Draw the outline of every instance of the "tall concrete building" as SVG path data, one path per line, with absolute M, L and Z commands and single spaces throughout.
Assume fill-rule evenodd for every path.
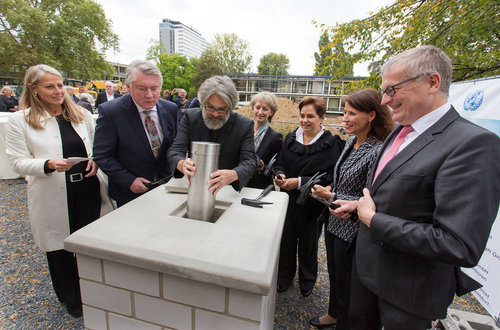
M 183 55 L 189 58 L 194 57 L 200 57 L 201 55 L 207 47 L 208 43 L 199 32 L 191 27 L 189 27 L 178 21 L 174 21 L 169 19 L 163 19 L 159 26 L 159 38 L 161 44 L 169 54 L 175 53 Z

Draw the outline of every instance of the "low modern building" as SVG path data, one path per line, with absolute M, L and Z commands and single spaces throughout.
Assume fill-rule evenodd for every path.
M 169 55 L 175 53 L 188 57 L 186 58 L 196 57 L 198 59 L 208 46 L 207 42 L 198 31 L 191 27 L 189 27 L 178 21 L 167 19 L 163 19 L 159 26 L 159 37 L 160 43 Z
M 129 64 L 124 64 L 113 62 L 108 61 L 108 64 L 112 66 L 112 71 L 104 72 L 104 76 L 103 80 L 109 80 L 125 82 L 126 70 Z M 0 85 L 11 84 L 23 84 L 23 78 L 20 73 L 16 72 L 10 72 L 6 73 L 4 72 L 0 72 Z M 60 71 L 64 78 L 68 78 L 68 74 L 63 71 Z M 86 80 L 94 79 L 94 77 L 86 77 Z
M 125 82 L 126 72 L 126 70 L 128 66 L 127 64 L 122 64 L 114 62 L 109 62 L 108 60 L 108 64 L 109 64 L 113 67 L 113 71 L 111 72 L 106 72 L 106 80 L 118 80 L 124 82 Z
M 243 74 L 241 75 L 227 75 L 233 80 L 240 95 L 240 102 L 249 102 L 253 95 L 261 91 L 268 91 L 274 93 L 279 97 L 288 98 L 296 102 L 298 102 L 307 96 L 315 96 L 325 98 L 327 105 L 327 112 L 332 113 L 342 113 L 344 106 L 340 99 L 344 96 L 343 91 L 345 90 L 344 85 L 354 80 L 362 80 L 366 77 L 343 77 L 336 79 L 330 76 L 274 76 L 251 74 Z

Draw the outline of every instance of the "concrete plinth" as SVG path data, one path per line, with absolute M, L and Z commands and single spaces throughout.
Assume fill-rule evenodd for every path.
M 164 327 L 182 329 L 272 329 L 276 291 L 277 259 L 288 200 L 286 193 L 272 192 L 263 200 L 275 203 L 261 208 L 254 208 L 240 204 L 240 198 L 255 198 L 261 191 L 256 189 L 246 188 L 239 194 L 230 187 L 225 187 L 218 193 L 216 206 L 222 214 L 215 223 L 199 221 L 185 218 L 183 212 L 187 198 L 186 194 L 167 193 L 163 187 L 159 187 L 103 217 L 73 234 L 65 240 L 65 249 L 77 254 L 81 286 L 85 327 L 89 329 L 160 329 Z
M 485 315 L 452 309 L 448 309 L 447 318 L 439 321 L 437 325 L 440 329 L 451 330 L 499 330 L 500 328 L 495 324 L 495 320 L 489 315 Z

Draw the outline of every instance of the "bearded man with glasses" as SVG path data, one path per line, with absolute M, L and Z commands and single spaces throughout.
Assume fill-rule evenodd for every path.
M 196 165 L 190 157 L 191 141 L 198 141 L 220 143 L 219 164 L 219 169 L 211 174 L 208 183 L 210 191 L 215 194 L 225 185 L 231 184 L 235 190 L 240 191 L 247 183 L 252 176 L 257 166 L 257 159 L 254 146 L 253 121 L 232 111 L 238 103 L 238 93 L 232 80 L 225 76 L 213 76 L 205 81 L 200 87 L 198 92 L 200 103 L 200 108 L 186 109 L 175 140 L 168 154 L 169 166 L 176 179 L 185 175 L 189 184 L 189 177 L 194 175 L 196 171 Z
M 492 225 L 497 215 L 500 198 L 500 139 L 494 134 L 462 118 L 448 101 L 449 88 L 452 80 L 452 62 L 443 51 L 433 46 L 421 46 L 394 56 L 382 68 L 382 104 L 391 107 L 393 120 L 400 123 L 386 140 L 374 165 L 362 198 L 358 202 L 357 211 L 361 224 L 358 232 L 351 286 L 350 329 L 429 329 L 432 320 L 445 318 L 455 294 L 460 295 L 479 288 L 479 284 L 462 272 L 459 267 L 473 267 L 477 264 L 485 248 Z

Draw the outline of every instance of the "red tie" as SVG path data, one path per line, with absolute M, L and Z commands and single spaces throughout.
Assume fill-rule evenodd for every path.
M 405 138 L 413 129 L 411 125 L 407 126 L 404 126 L 402 130 L 399 133 L 394 140 L 392 145 L 391 146 L 385 153 L 380 161 L 375 174 L 373 178 L 373 182 L 375 181 L 379 174 L 386 165 L 396 154 L 400 147 L 403 143 L 405 139 Z

